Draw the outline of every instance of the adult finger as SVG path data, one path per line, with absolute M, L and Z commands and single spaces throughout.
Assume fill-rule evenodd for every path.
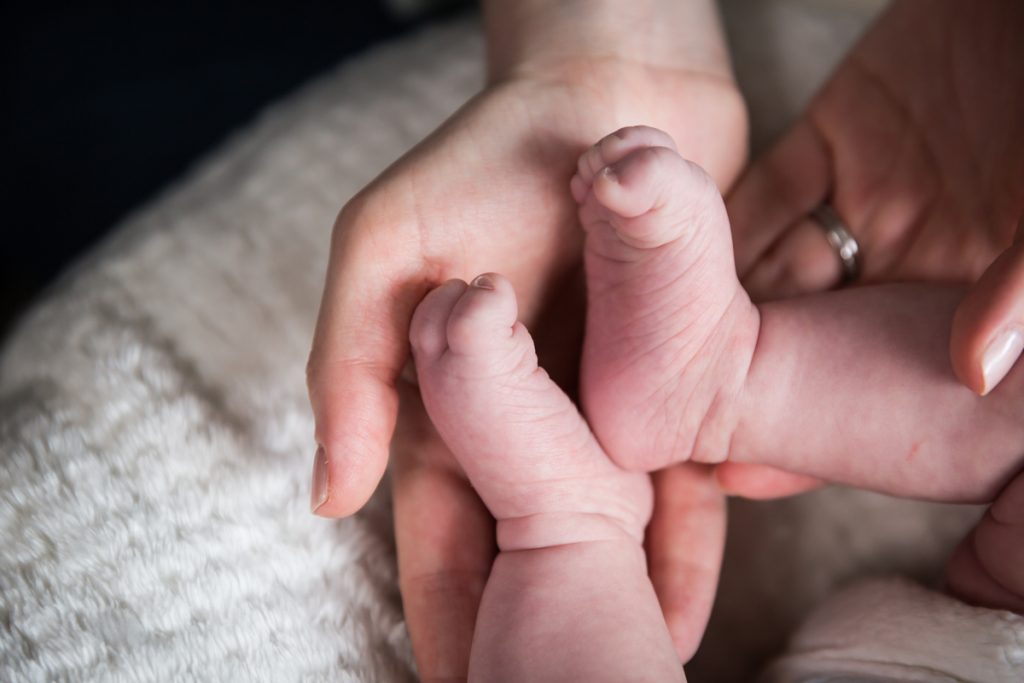
M 402 406 L 391 474 L 400 588 L 406 620 L 419 673 L 423 681 L 465 680 L 478 607 L 495 554 L 494 521 L 431 426 L 414 388 L 402 386 Z
M 685 662 L 692 658 L 703 636 L 714 600 L 721 565 L 726 526 L 725 498 L 716 484 L 710 467 L 686 463 L 653 474 L 655 490 L 655 507 L 647 533 L 646 543 L 650 575 L 680 660 Z
M 950 345 L 951 362 L 955 373 L 962 383 L 982 396 L 993 390 L 1011 370 L 1024 349 L 1024 239 L 1021 234 L 1024 229 L 1024 218 L 1019 224 L 1015 243 L 993 262 L 959 305 L 953 321 Z
M 727 198 L 727 207 L 732 225 L 737 271 L 743 278 L 780 238 L 827 197 L 831 184 L 830 156 L 825 141 L 806 115 L 800 120 L 766 153 L 752 163 Z
M 831 289 L 842 280 L 842 265 L 835 250 L 828 242 L 821 226 L 813 219 L 805 217 L 801 219 L 778 240 L 748 272 L 743 281 L 743 285 L 755 301 L 784 298 Z
M 375 489 L 386 468 L 389 442 L 394 428 L 398 403 L 395 383 L 408 354 L 407 330 L 414 308 L 427 289 L 421 259 L 405 254 L 403 234 L 392 226 L 360 210 L 358 200 L 344 209 L 334 230 L 327 278 L 307 371 L 307 381 L 316 427 L 317 449 L 314 462 L 311 504 L 316 514 L 331 517 L 348 515 L 360 509 Z
M 970 604 L 1024 613 L 1024 472 L 1005 488 L 975 527 L 954 552 L 947 569 L 947 585 L 951 592 Z
M 978 556 L 976 548 L 977 531 L 972 531 L 955 549 L 947 568 L 947 589 L 954 595 L 968 604 L 996 609 L 1005 609 L 1024 614 L 1024 595 L 1014 593 L 993 578 Z M 1024 540 L 1019 535 L 1014 541 L 1019 544 Z
M 821 480 L 804 475 L 791 473 L 770 466 L 727 462 L 715 467 L 715 475 L 721 489 L 726 493 L 752 499 L 763 500 L 778 498 L 794 495 L 818 488 L 825 484 Z

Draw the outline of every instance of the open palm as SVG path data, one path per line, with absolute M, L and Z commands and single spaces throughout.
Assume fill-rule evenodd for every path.
M 582 237 L 568 183 L 580 152 L 609 131 L 643 120 L 673 130 L 681 148 L 707 166 L 724 186 L 736 175 L 744 158 L 745 110 L 728 74 L 670 73 L 663 69 L 604 63 L 559 76 L 549 69 L 542 77 L 518 77 L 491 85 L 344 206 L 334 230 L 329 273 L 308 372 L 320 446 L 315 477 L 330 485 L 313 489 L 316 512 L 329 516 L 349 514 L 360 508 L 383 475 L 392 434 L 394 508 L 402 594 L 420 673 L 427 679 L 464 676 L 478 601 L 493 558 L 493 522 L 429 423 L 415 390 L 400 379 L 412 312 L 427 290 L 452 277 L 469 278 L 480 272 L 499 271 L 516 285 L 522 319 L 535 337 L 542 365 L 566 386 L 573 386 L 582 339 L 583 293 L 579 277 Z M 665 96 L 666 91 L 684 94 L 679 102 Z
M 767 299 L 827 288 L 839 282 L 840 267 L 817 226 L 805 217 L 820 202 L 830 200 L 860 242 L 863 282 L 909 279 L 973 281 L 1011 242 L 1024 204 L 1024 82 L 1018 73 L 1024 61 L 1024 44 L 1018 39 L 1024 23 L 1024 5 L 1016 2 L 965 3 L 954 0 L 907 0 L 893 4 L 856 46 L 789 133 L 742 178 L 729 202 L 736 235 L 738 269 L 754 295 Z

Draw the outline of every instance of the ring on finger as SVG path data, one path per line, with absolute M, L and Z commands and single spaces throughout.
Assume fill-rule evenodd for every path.
M 853 234 L 832 206 L 827 202 L 821 204 L 812 211 L 810 216 L 822 229 L 828 242 L 836 253 L 841 263 L 843 271 L 842 285 L 854 282 L 859 276 L 861 269 L 861 251 L 860 246 Z

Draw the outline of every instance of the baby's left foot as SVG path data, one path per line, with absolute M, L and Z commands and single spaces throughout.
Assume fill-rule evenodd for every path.
M 736 276 L 728 220 L 719 191 L 706 172 L 680 157 L 669 135 L 652 128 L 633 126 L 609 135 L 581 156 L 571 187 L 586 234 L 584 256 L 587 276 L 588 310 L 581 374 L 581 399 L 590 424 L 609 456 L 624 467 L 649 471 L 681 460 L 718 461 L 726 457 L 736 418 L 736 407 L 757 338 L 759 317 Z

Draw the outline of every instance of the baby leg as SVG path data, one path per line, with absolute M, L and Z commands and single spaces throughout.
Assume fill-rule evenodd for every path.
M 627 468 L 648 470 L 684 460 L 752 462 L 898 495 L 972 502 L 989 501 L 1021 466 L 1024 447 L 1024 369 L 1015 370 L 993 394 L 981 399 L 959 384 L 948 365 L 949 327 L 963 289 L 947 286 L 903 285 L 858 288 L 753 307 L 740 285 L 732 260 L 729 224 L 720 195 L 705 173 L 679 156 L 666 133 L 638 126 L 609 135 L 582 156 L 571 186 L 586 234 L 588 312 L 581 378 L 581 398 L 594 430 L 610 457 Z
M 454 280 L 428 294 L 415 313 L 410 334 L 422 397 L 432 420 L 496 520 L 499 552 L 484 592 L 471 653 L 470 678 L 483 681 L 638 680 L 683 680 L 683 674 L 647 574 L 642 544 L 643 529 L 650 514 L 651 492 L 648 476 L 619 470 L 604 454 L 571 401 L 538 366 L 530 336 L 517 319 L 516 301 L 510 282 L 497 274 L 478 277 L 471 286 Z

